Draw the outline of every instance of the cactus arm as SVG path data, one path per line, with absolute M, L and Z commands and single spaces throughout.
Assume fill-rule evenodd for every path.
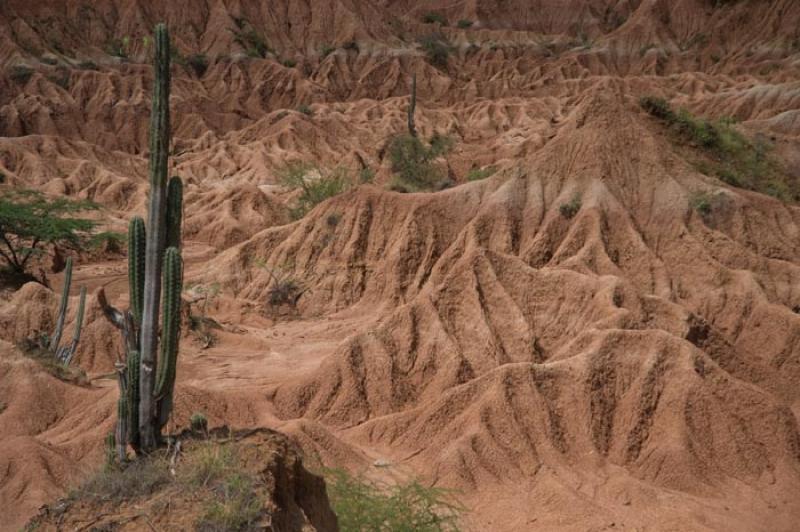
M 71 285 L 72 275 L 72 268 L 73 262 L 71 257 L 66 260 L 65 274 L 60 303 L 56 327 L 48 348 L 52 353 L 56 353 L 58 349 L 63 332 L 64 325 L 68 304 L 69 293 Z
M 159 371 L 156 389 L 156 398 L 158 402 L 158 420 L 159 430 L 165 425 L 171 411 L 176 372 L 179 339 L 180 335 L 180 311 L 182 284 L 182 261 L 178 249 L 172 247 L 167 249 L 164 260 L 164 286 L 163 319 L 161 354 L 159 361 Z
M 80 296 L 74 331 L 72 340 L 69 346 L 65 346 L 58 349 L 57 358 L 60 362 L 66 366 L 69 366 L 79 344 L 84 316 L 86 295 L 86 286 L 80 288 Z
M 121 396 L 117 402 L 117 423 L 115 433 L 115 437 L 117 452 L 117 457 L 120 463 L 123 463 L 127 457 L 127 429 L 128 425 L 127 404 L 126 399 Z
M 164 24 L 158 24 L 155 33 L 154 90 L 152 104 L 150 138 L 150 202 L 148 212 L 148 225 L 145 260 L 145 276 L 140 341 L 141 349 L 139 423 L 142 450 L 146 453 L 156 449 L 157 442 L 154 401 L 156 362 L 161 291 L 161 279 L 162 257 L 165 243 L 166 193 L 170 131 L 169 103 L 170 83 L 170 46 L 168 30 Z
M 167 236 L 166 239 L 166 247 L 170 247 L 181 248 L 181 231 L 182 215 L 183 187 L 181 179 L 175 175 L 169 181 L 167 192 L 167 202 L 166 225 Z
M 144 290 L 145 270 L 146 232 L 144 221 L 141 217 L 135 217 L 129 222 L 128 239 L 128 267 L 129 283 L 130 305 L 133 316 L 136 323 L 140 324 L 142 319 L 143 297 Z

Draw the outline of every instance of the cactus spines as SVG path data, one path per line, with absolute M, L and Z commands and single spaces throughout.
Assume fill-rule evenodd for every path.
M 415 122 L 416 96 L 416 73 L 414 73 L 412 77 L 412 83 L 411 88 L 410 101 L 409 106 L 407 111 L 408 117 L 408 126 L 409 134 L 413 137 L 417 137 L 417 132 Z
M 50 340 L 49 349 L 52 353 L 56 353 L 58 349 L 63 332 L 64 325 L 68 304 L 69 293 L 71 286 L 73 261 L 70 256 L 66 261 L 65 273 L 56 326 L 53 336 Z
M 179 177 L 175 176 L 169 179 L 167 191 L 167 202 L 166 223 L 167 225 L 166 248 L 173 247 L 179 249 L 181 248 L 181 233 L 182 211 L 183 189 L 182 181 Z
M 130 304 L 132 313 L 136 323 L 141 324 L 142 315 L 145 271 L 145 257 L 146 235 L 144 220 L 140 217 L 135 217 L 129 222 L 128 239 L 128 265 Z
M 155 57 L 154 66 L 155 78 L 152 105 L 150 133 L 150 196 L 145 261 L 145 277 L 140 338 L 141 351 L 139 421 L 141 448 L 146 453 L 156 448 L 158 435 L 155 424 L 154 392 L 161 291 L 161 276 L 162 260 L 166 235 L 166 196 L 170 133 L 169 98 L 170 90 L 170 44 L 168 30 L 164 24 L 157 24 L 155 32 Z

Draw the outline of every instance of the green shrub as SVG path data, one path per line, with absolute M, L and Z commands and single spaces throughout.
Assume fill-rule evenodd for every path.
M 301 193 L 297 200 L 296 206 L 291 210 L 292 217 L 299 220 L 320 203 L 349 189 L 354 185 L 354 181 L 347 170 L 343 168 L 337 168 L 331 171 L 321 170 L 310 164 L 304 163 L 290 163 L 280 172 L 280 183 L 288 188 L 299 189 Z
M 424 486 L 415 481 L 390 487 L 382 488 L 362 479 L 354 478 L 343 471 L 330 471 L 326 478 L 328 494 L 342 532 L 432 532 L 459 531 L 457 520 L 464 507 L 452 501 L 453 493 L 444 489 Z
M 294 68 L 297 64 L 296 60 L 288 58 L 282 61 L 282 65 L 288 68 Z
M 712 213 L 712 196 L 706 192 L 699 192 L 692 195 L 690 199 L 690 204 L 691 208 L 698 212 L 704 218 Z
M 313 111 L 310 106 L 306 104 L 301 104 L 297 109 L 297 111 L 307 116 L 313 116 Z
M 109 253 L 120 253 L 124 245 L 127 241 L 127 235 L 122 233 L 111 231 L 104 231 L 92 235 L 88 242 L 88 246 L 93 249 Z
M 462 19 L 457 22 L 457 27 L 461 29 L 467 29 L 473 26 L 473 22 L 470 20 L 464 19 Z
M 323 44 L 320 50 L 320 54 L 323 59 L 335 51 L 336 49 L 335 47 L 329 44 Z
M 190 419 L 190 426 L 193 431 L 206 433 L 208 429 L 208 421 L 205 415 L 201 413 L 193 413 Z
M 560 213 L 564 218 L 569 219 L 573 218 L 580 210 L 582 206 L 582 201 L 580 195 L 577 194 L 567 203 L 562 204 L 559 209 Z
M 675 116 L 670 104 L 664 98 L 649 96 L 645 96 L 640 99 L 640 104 L 643 109 L 652 115 L 663 120 L 673 120 Z
M 271 50 L 263 36 L 252 28 L 245 29 L 246 22 L 242 19 L 236 19 L 236 24 L 237 28 L 233 30 L 234 36 L 234 41 L 241 46 L 249 57 L 260 58 L 264 58 Z
M 454 141 L 449 137 L 437 134 L 433 136 L 427 146 L 418 138 L 407 134 L 395 137 L 390 143 L 389 152 L 391 167 L 398 180 L 393 186 L 395 190 L 406 191 L 412 191 L 430 190 L 437 187 L 446 177 L 443 172 L 435 163 L 435 159 L 447 153 L 451 150 Z
M 372 183 L 375 176 L 375 172 L 372 168 L 366 167 L 359 170 L 359 182 L 363 184 Z
M 16 65 L 11 68 L 9 72 L 9 76 L 11 80 L 18 84 L 23 85 L 27 84 L 34 72 L 33 69 L 23 65 Z
M 422 16 L 422 21 L 427 24 L 438 24 L 443 26 L 447 26 L 447 22 L 444 16 L 438 13 L 434 12 L 427 12 Z
M 189 66 L 193 69 L 195 73 L 198 77 L 202 77 L 206 72 L 209 65 L 209 61 L 206 55 L 201 53 L 202 54 L 194 54 L 188 57 L 187 62 Z
M 481 168 L 474 168 L 469 171 L 467 175 L 467 181 L 475 181 L 484 179 L 489 177 L 496 172 L 496 167 L 492 166 Z
M 443 34 L 437 33 L 424 36 L 419 39 L 419 43 L 429 63 L 438 68 L 444 69 L 448 66 L 449 56 L 452 50 L 452 46 Z

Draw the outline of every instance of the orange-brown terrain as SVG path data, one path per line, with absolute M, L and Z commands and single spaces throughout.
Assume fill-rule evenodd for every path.
M 800 521 L 800 245 L 800 152 L 800 3 L 795 0 L 488 0 L 448 2 L 392 0 L 2 0 L 0 9 L 0 168 L 7 186 L 94 200 L 104 208 L 96 215 L 111 229 L 123 231 L 131 215 L 145 213 L 152 68 L 146 39 L 156 22 L 166 21 L 180 54 L 206 54 L 210 63 L 203 74 L 179 63 L 173 65 L 171 173 L 186 183 L 184 235 L 187 283 L 222 288 L 206 312 L 223 327 L 208 349 L 186 331 L 181 342 L 173 432 L 182 429 L 193 412 L 205 412 L 211 426 L 282 431 L 309 460 L 387 479 L 413 479 L 459 491 L 464 531 L 562 530 L 792 531 Z M 74 291 L 87 285 L 91 296 L 75 366 L 87 372 L 89 383 L 60 381 L 14 346 L 54 325 L 59 293 L 32 282 L 3 294 L 0 317 L 0 529 L 16 530 L 102 463 L 105 437 L 114 427 L 118 389 L 112 369 L 123 346 L 93 296 L 101 286 L 118 307 L 128 305 L 125 255 L 97 253 L 76 258 Z M 641 108 L 639 99 L 650 94 L 709 119 L 733 117 L 742 136 L 765 139 L 788 193 L 779 198 L 727 184 L 697 163 L 702 151 Z M 422 137 L 448 133 L 456 143 L 443 160 L 452 186 L 442 191 L 405 194 L 390 190 L 389 140 L 404 131 L 412 73 L 418 82 L 417 126 Z M 285 163 L 302 160 L 326 167 L 373 168 L 376 179 L 324 202 L 296 222 L 290 219 L 291 194 L 278 184 Z M 266 303 L 274 279 L 263 265 L 294 278 L 303 289 L 295 308 L 276 311 Z M 445 66 L 430 64 L 416 39 L 440 30 L 453 46 Z M 242 30 L 259 36 L 270 50 L 253 58 Z M 497 172 L 485 179 L 468 181 L 469 171 L 492 166 Z M 429 11 L 446 18 L 447 26 L 422 22 Z M 706 209 L 693 207 L 699 194 L 710 199 Z M 61 275 L 47 273 L 55 289 Z M 575 212 L 562 212 L 577 197 Z

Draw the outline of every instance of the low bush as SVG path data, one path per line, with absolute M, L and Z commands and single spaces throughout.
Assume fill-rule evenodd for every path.
M 462 19 L 457 22 L 457 27 L 461 29 L 467 29 L 473 26 L 473 22 L 470 20 Z
M 469 171 L 467 175 L 467 181 L 475 181 L 484 179 L 489 177 L 496 172 L 496 167 L 492 166 L 481 168 L 474 168 Z
M 438 24 L 443 26 L 447 26 L 447 21 L 445 17 L 441 14 L 434 12 L 427 12 L 422 16 L 422 21 L 427 24 Z
M 298 106 L 297 111 L 307 116 L 313 116 L 313 111 L 309 105 L 305 104 L 300 104 L 302 105 Z
M 209 60 L 205 54 L 194 54 L 189 56 L 186 63 L 190 66 L 198 77 L 202 77 L 206 72 L 208 68 L 209 64 Z
M 421 37 L 418 41 L 429 63 L 435 67 L 443 69 L 447 67 L 449 62 L 449 56 L 453 49 L 452 46 L 445 36 L 439 33 L 435 33 Z
M 326 478 L 328 494 L 342 532 L 360 532 L 364 531 L 391 532 L 413 531 L 418 532 L 454 532 L 459 530 L 457 520 L 463 510 L 462 506 L 452 500 L 454 493 L 444 489 L 424 486 L 416 482 L 412 482 L 384 488 L 362 479 L 355 478 L 343 471 L 330 471 Z
M 559 209 L 560 213 L 564 218 L 569 219 L 573 218 L 580 210 L 582 206 L 582 201 L 580 195 L 576 194 L 570 201 L 561 205 Z
M 305 163 L 289 163 L 280 173 L 280 182 L 283 186 L 301 191 L 295 206 L 291 211 L 292 219 L 300 219 L 318 204 L 351 188 L 356 184 L 349 171 L 343 168 L 336 168 L 330 171 L 318 168 L 313 165 Z M 359 179 L 366 177 L 362 175 Z
M 397 182 L 393 185 L 395 190 L 401 190 L 413 192 L 433 189 L 446 178 L 446 173 L 434 162 L 437 158 L 446 154 L 451 150 L 454 142 L 451 137 L 436 134 L 431 138 L 427 146 L 419 138 L 408 134 L 395 137 L 390 143 L 389 150 L 392 171 L 396 174 Z
M 10 79 L 16 83 L 23 85 L 27 84 L 34 72 L 33 69 L 23 65 L 16 65 L 10 68 L 9 75 Z

